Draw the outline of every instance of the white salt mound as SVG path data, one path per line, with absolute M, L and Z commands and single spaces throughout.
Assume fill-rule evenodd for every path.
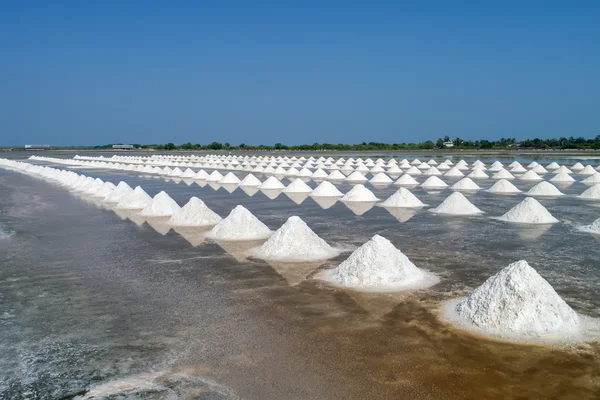
M 597 185 L 592 186 L 583 192 L 579 197 L 583 199 L 594 200 L 600 200 L 600 184 L 595 184 Z
M 234 174 L 232 172 L 228 172 L 226 175 L 221 178 L 218 182 L 220 184 L 238 184 L 240 183 L 240 179 Z
M 589 176 L 582 181 L 582 183 L 590 185 L 600 183 L 600 173 L 598 172 L 596 172 L 596 173 L 590 176 Z
M 421 187 L 428 189 L 442 189 L 447 187 L 448 186 L 446 183 L 436 176 L 430 176 L 426 181 L 421 184 Z
M 251 173 L 249 173 L 239 184 L 240 187 L 256 187 L 260 186 L 262 182 L 255 176 Z
M 403 175 L 394 182 L 394 185 L 403 186 L 414 186 L 418 184 L 418 181 L 414 178 L 412 176 L 408 175 L 404 174 L 406 175 Z
M 109 182 L 105 182 L 101 188 L 95 193 L 94 193 L 93 197 L 100 198 L 105 198 L 114 191 L 116 187 L 113 183 Z
M 543 180 L 537 173 L 531 170 L 530 170 L 525 173 L 519 178 L 520 180 L 533 181 L 538 181 Z
M 580 226 L 579 229 L 580 231 L 587 232 L 600 235 L 600 218 L 596 219 L 592 224 L 584 226 Z
M 487 280 L 466 298 L 456 304 L 455 309 L 457 316 L 468 324 L 492 334 L 506 336 L 528 337 L 542 339 L 559 339 L 579 332 L 581 325 L 579 317 L 562 299 L 548 282 L 542 277 L 525 261 L 521 260 L 511 264 Z
M 207 233 L 206 237 L 217 240 L 226 241 L 246 241 L 266 239 L 272 235 L 272 231 L 248 210 L 239 204 L 232 210 L 228 216 L 217 224 L 211 231 Z
M 346 202 L 375 202 L 380 200 L 373 194 L 374 193 L 361 184 L 356 185 L 347 193 L 341 198 L 341 201 Z
M 312 192 L 312 188 L 305 183 L 304 181 L 299 178 L 297 178 L 286 187 L 283 191 L 285 193 L 308 193 Z
M 287 261 L 295 261 L 297 262 L 323 260 L 337 256 L 339 252 L 331 247 L 322 239 L 318 236 L 297 216 L 292 216 L 261 246 L 251 250 L 251 254 L 258 258 L 270 260 Z
M 142 210 L 139 214 L 140 216 L 157 217 L 170 216 L 180 210 L 179 206 L 166 192 L 162 191 L 155 195 L 151 204 Z
M 259 187 L 259 189 L 264 190 L 281 190 L 285 188 L 285 187 L 281 182 L 281 181 L 274 176 L 272 176 L 265 180 Z
M 398 190 L 380 205 L 384 207 L 395 208 L 417 208 L 426 206 L 415 195 L 405 188 L 401 188 Z
M 444 176 L 449 177 L 464 177 L 464 173 L 457 167 L 459 166 L 454 166 L 444 174 Z
M 483 212 L 470 202 L 462 193 L 458 192 L 454 192 L 443 201 L 438 207 L 429 210 L 430 212 L 438 214 L 453 215 L 471 215 L 482 214 Z
M 527 195 L 536 196 L 547 196 L 552 197 L 557 196 L 561 196 L 565 195 L 557 188 L 552 184 L 546 181 L 542 181 L 531 188 L 527 193 Z
M 372 184 L 377 184 L 382 185 L 389 184 L 393 182 L 393 180 L 384 173 L 380 172 L 381 173 L 378 173 L 372 178 L 368 181 Z
M 140 186 L 136 186 L 134 190 L 121 199 L 121 200 L 116 207 L 122 209 L 143 209 L 152 203 L 152 199 Z
M 220 181 L 223 177 L 223 176 L 219 171 L 215 170 L 214 171 L 210 173 L 206 179 L 209 182 L 216 182 Z
M 452 190 L 463 191 L 473 191 L 482 189 L 473 181 L 473 180 L 468 177 L 465 177 L 457 182 L 453 185 L 451 187 Z
M 368 180 L 365 176 L 365 175 L 358 171 L 355 171 L 347 177 L 344 179 L 349 182 L 365 182 Z
M 574 178 L 569 175 L 569 174 L 564 172 L 560 172 L 550 179 L 548 180 L 551 182 L 559 182 L 557 183 L 564 182 L 574 182 L 575 180 Z
M 221 221 L 221 217 L 206 206 L 204 202 L 196 197 L 192 197 L 181 209 L 174 213 L 167 223 L 174 226 L 210 226 L 215 225 Z
M 330 181 L 324 181 L 316 187 L 308 196 L 315 197 L 342 197 L 343 193 L 336 188 Z
M 498 181 L 488 189 L 488 192 L 495 193 L 519 193 L 522 191 L 513 184 L 506 179 L 502 179 Z
M 493 176 L 492 174 L 492 179 L 514 179 L 515 177 L 508 171 L 504 169 L 502 169 L 494 174 Z
M 113 191 L 108 195 L 104 199 L 105 202 L 112 203 L 118 203 L 127 195 L 133 190 L 126 182 L 120 181 Z
M 497 219 L 508 222 L 528 224 L 550 224 L 559 222 L 560 221 L 553 217 L 545 207 L 532 197 L 528 197 L 514 207 L 506 213 Z
M 334 284 L 361 290 L 376 291 L 392 291 L 429 287 L 437 282 L 434 276 L 418 268 L 398 249 L 387 239 L 376 234 L 371 239 L 356 250 L 343 262 L 336 268 L 322 273 L 320 277 Z

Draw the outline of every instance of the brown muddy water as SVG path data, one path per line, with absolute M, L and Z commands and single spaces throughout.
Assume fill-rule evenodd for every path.
M 492 220 L 520 201 L 524 196 L 501 196 L 482 193 L 467 195 L 486 215 L 467 218 L 443 218 L 424 211 L 394 215 L 377 206 L 357 216 L 340 202 L 325 210 L 309 198 L 297 204 L 283 194 L 271 200 L 260 192 L 250 197 L 239 188 L 233 191 L 103 170 L 77 170 L 90 176 L 142 186 L 151 196 L 163 189 L 182 205 L 194 194 L 223 217 L 237 204 L 242 204 L 274 230 L 292 215 L 298 215 L 330 244 L 352 250 L 377 233 L 387 237 L 418 266 L 441 275 L 440 283 L 426 290 L 392 294 L 359 293 L 335 288 L 310 278 L 319 268 L 330 268 L 346 258 L 348 253 L 322 264 L 270 264 L 246 256 L 250 244 L 217 243 L 203 239 L 201 229 L 167 230 L 161 220 L 144 221 L 129 213 L 117 213 L 44 181 L 0 169 L 0 399 L 138 398 L 143 399 L 186 398 L 215 399 L 529 399 L 600 399 L 600 346 L 595 342 L 558 346 L 538 346 L 506 343 L 475 336 L 439 321 L 438 310 L 443 301 L 464 295 L 507 264 L 523 258 L 539 271 L 578 313 L 600 318 L 600 240 L 592 235 L 578 232 L 575 226 L 590 223 L 600 216 L 598 205 L 569 198 L 540 201 L 562 222 L 549 228 L 524 229 Z M 416 188 L 413 192 L 429 205 L 438 205 L 451 191 L 426 193 Z M 581 193 L 586 187 L 579 183 L 560 189 L 568 193 Z M 373 190 L 382 199 L 395 190 L 391 187 Z

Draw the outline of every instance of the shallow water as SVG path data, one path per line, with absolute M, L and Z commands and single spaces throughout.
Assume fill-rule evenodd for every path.
M 337 265 L 348 253 L 324 263 L 269 263 L 247 258 L 249 247 L 261 244 L 217 243 L 203 239 L 200 229 L 167 230 L 160 218 L 147 222 L 129 213 L 116 213 L 46 182 L 0 169 L 0 228 L 14 234 L 0 240 L 0 322 L 3 333 L 0 337 L 0 398 L 66 398 L 77 395 L 106 397 L 136 393 L 142 398 L 195 395 L 204 398 L 304 399 L 309 398 L 542 398 L 591 399 L 600 397 L 600 345 L 586 343 L 565 348 L 509 344 L 475 336 L 442 323 L 437 310 L 444 301 L 462 295 L 511 262 L 525 258 L 580 313 L 600 318 L 600 242 L 597 236 L 577 231 L 576 226 L 590 223 L 600 216 L 599 204 L 573 198 L 539 199 L 561 223 L 550 226 L 528 228 L 493 220 L 523 199 L 523 195 L 495 195 L 481 191 L 465 195 L 486 214 L 474 217 L 444 217 L 424 211 L 391 213 L 380 207 L 353 211 L 340 202 L 325 210 L 309 197 L 298 204 L 283 193 L 271 200 L 261 191 L 250 197 L 238 187 L 232 193 L 220 188 L 104 170 L 76 170 L 115 183 L 124 179 L 130 186 L 141 185 L 151 196 L 164 189 L 181 205 L 196 195 L 222 217 L 241 203 L 272 229 L 277 229 L 290 215 L 297 215 L 330 244 L 348 249 L 358 247 L 376 233 L 388 238 L 418 266 L 438 274 L 442 282 L 428 289 L 409 293 L 380 294 L 346 291 L 309 278 L 319 269 Z M 436 206 L 452 191 L 428 192 L 415 188 L 410 190 L 429 206 Z M 566 194 L 580 194 L 587 186 L 579 183 L 559 188 Z M 371 188 L 383 200 L 397 188 Z M 515 181 L 522 191 L 535 184 Z M 486 189 L 493 180 L 476 181 Z M 351 186 L 337 185 L 345 193 Z M 441 178 L 449 184 L 457 180 Z

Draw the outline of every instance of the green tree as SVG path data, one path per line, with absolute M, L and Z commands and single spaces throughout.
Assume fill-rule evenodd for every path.
M 442 138 L 439 138 L 436 142 L 436 147 L 441 149 L 442 148 L 444 147 L 444 140 L 443 142 Z
M 224 147 L 223 146 L 220 142 L 213 142 L 207 146 L 209 147 L 207 148 L 214 150 L 220 150 Z
M 243 149 L 247 146 L 246 145 L 245 143 L 241 143 L 239 146 L 239 148 Z
M 168 143 L 164 146 L 165 150 L 175 150 L 176 148 L 175 144 L 171 142 Z

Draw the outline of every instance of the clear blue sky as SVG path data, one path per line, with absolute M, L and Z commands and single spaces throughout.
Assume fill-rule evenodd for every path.
M 4 1 L 0 5 L 0 144 L 15 145 L 28 143 L 61 145 L 74 144 L 193 142 L 204 144 L 214 141 L 252 144 L 379 141 L 394 142 L 433 140 L 445 134 L 469 139 L 513 137 L 595 136 L 600 133 L 600 1 L 423 1 L 415 2 L 343 1 L 186 1 Z

